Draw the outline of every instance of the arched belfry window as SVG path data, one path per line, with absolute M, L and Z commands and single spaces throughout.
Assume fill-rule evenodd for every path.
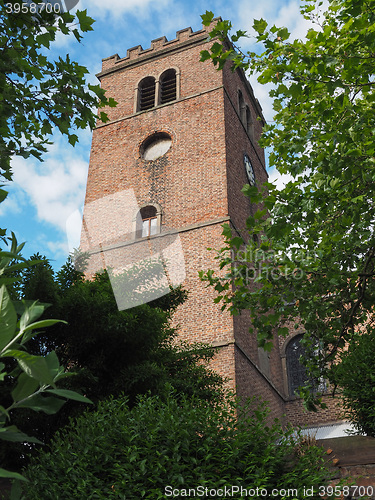
M 286 361 L 288 384 L 289 395 L 292 396 L 296 395 L 298 388 L 306 384 L 308 378 L 305 366 L 301 362 L 301 355 L 303 355 L 305 351 L 303 346 L 301 342 L 303 335 L 297 335 L 289 342 L 286 348 Z
M 161 75 L 160 80 L 160 104 L 168 103 L 177 99 L 177 88 L 176 69 L 168 69 Z
M 161 211 L 159 206 L 155 205 L 148 205 L 141 208 L 137 216 L 136 226 L 137 224 L 136 233 L 136 237 L 139 238 L 149 237 L 159 233 L 161 224 Z
M 155 106 L 155 93 L 156 83 L 155 78 L 149 76 L 141 80 L 138 87 L 139 97 L 139 111 L 151 109 Z

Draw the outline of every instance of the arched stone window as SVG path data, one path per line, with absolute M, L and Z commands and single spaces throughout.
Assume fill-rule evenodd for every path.
M 159 206 L 155 204 L 151 205 L 152 204 L 141 207 L 137 216 L 136 226 L 136 238 L 142 238 L 149 237 L 159 233 L 161 226 L 161 210 Z
M 304 335 L 298 335 L 291 339 L 286 348 L 286 363 L 288 383 L 288 390 L 290 396 L 295 396 L 297 391 L 299 387 L 304 385 L 308 380 L 305 366 L 300 362 L 301 355 L 303 355 L 305 351 L 303 346 L 300 341 Z
M 312 386 L 313 392 L 318 392 L 323 393 L 327 391 L 327 382 L 322 378 L 313 378 L 308 376 L 306 368 L 301 362 L 301 358 L 306 352 L 305 348 L 301 341 L 303 333 L 292 338 L 285 347 L 286 366 L 289 396 L 296 396 L 298 388 L 308 384 Z M 319 345 L 317 341 L 311 355 L 316 356 L 319 354 Z
M 177 88 L 176 69 L 167 69 L 161 76 L 159 81 L 160 87 L 160 100 L 159 104 L 162 104 L 173 101 L 177 99 Z
M 155 94 L 156 82 L 154 77 L 149 76 L 143 79 L 142 79 L 138 86 L 138 111 L 141 111 L 153 108 L 155 105 Z

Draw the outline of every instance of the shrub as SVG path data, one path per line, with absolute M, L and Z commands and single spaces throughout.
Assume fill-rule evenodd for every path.
M 371 368 L 374 359 L 375 349 L 375 333 L 372 328 L 368 328 L 368 331 L 365 331 L 352 340 L 347 350 L 343 351 L 341 357 L 341 363 L 334 367 L 336 383 L 339 385 L 339 392 L 343 399 L 343 405 L 346 412 L 346 416 L 351 422 L 358 432 L 375 438 L 375 374 Z
M 30 481 L 27 487 L 27 500 L 98 499 L 156 499 L 188 496 L 188 489 L 194 489 L 198 498 L 210 498 L 212 491 L 221 489 L 222 499 L 233 496 L 225 493 L 224 488 L 264 488 L 270 494 L 273 489 L 298 489 L 297 498 L 303 498 L 304 488 L 325 484 L 328 477 L 322 449 L 302 443 L 292 430 L 283 431 L 277 420 L 270 426 L 266 424 L 269 412 L 264 404 L 255 407 L 253 402 L 243 409 L 231 399 L 225 406 L 182 397 L 177 399 L 171 395 L 164 402 L 157 396 L 142 396 L 134 407 L 130 408 L 125 399 L 109 399 L 100 403 L 97 411 L 85 413 L 67 429 L 58 433 L 52 441 L 49 452 L 41 452 L 27 468 L 26 475 Z
M 117 306 L 108 272 L 99 273 L 91 280 L 86 280 L 75 270 L 71 258 L 58 273 L 54 272 L 47 259 L 37 254 L 32 259 L 41 261 L 38 265 L 23 272 L 22 295 L 26 300 L 33 300 L 39 297 L 42 302 L 54 303 L 48 310 L 51 317 L 62 317 L 68 323 L 54 325 L 43 332 L 29 342 L 29 352 L 35 355 L 44 356 L 51 350 L 56 350 L 62 365 L 74 376 L 65 379 L 63 388 L 83 393 L 95 403 L 110 396 L 128 395 L 130 406 L 135 403 L 138 394 L 164 394 L 166 383 L 171 384 L 178 393 L 209 399 L 219 396 L 222 391 L 223 383 L 221 376 L 212 370 L 208 364 L 216 352 L 209 346 L 199 343 L 190 344 L 177 340 L 177 329 L 171 326 L 172 313 L 185 299 L 188 293 L 180 287 L 174 289 L 168 294 L 133 308 L 120 311 Z M 85 409 L 86 405 L 76 401 L 69 401 L 53 418 L 24 408 L 12 417 L 14 423 L 26 433 L 45 443 L 50 441 L 57 430 L 67 425 L 70 417 L 75 417 Z M 3 443 L 0 449 L 0 458 L 4 467 L 19 470 L 27 465 L 30 456 L 40 445 L 31 446 L 20 443 Z M 0 406 L 6 407 L 8 395 L 4 390 L 0 396 Z

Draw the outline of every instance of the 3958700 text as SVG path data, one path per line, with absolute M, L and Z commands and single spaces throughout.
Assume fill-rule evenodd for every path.
M 21 13 L 26 14 L 33 14 L 40 13 L 44 11 L 48 13 L 55 14 L 61 14 L 63 10 L 61 4 L 57 2 L 56 3 L 50 2 L 42 2 L 36 3 L 32 2 L 30 3 L 22 2 L 17 3 L 6 3 L 5 6 L 7 14 L 17 14 Z

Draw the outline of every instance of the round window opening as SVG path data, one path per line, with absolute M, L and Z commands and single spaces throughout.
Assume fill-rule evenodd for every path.
M 167 153 L 170 148 L 172 143 L 172 139 L 170 135 L 161 131 L 160 133 L 156 133 L 146 139 L 142 145 L 140 150 L 142 158 L 148 161 L 155 160 L 160 157 Z

